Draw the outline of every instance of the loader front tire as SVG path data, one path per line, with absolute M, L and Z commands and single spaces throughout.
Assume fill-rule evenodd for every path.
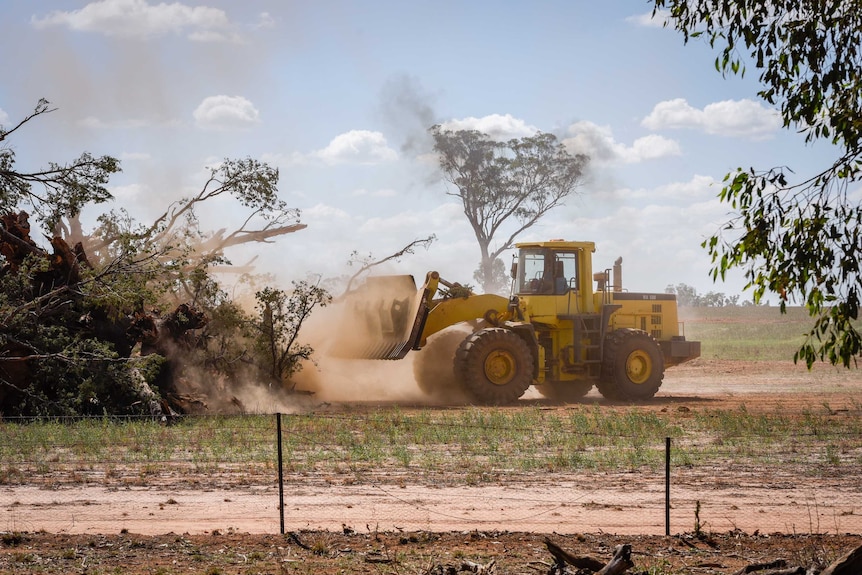
M 422 393 L 436 401 L 458 404 L 464 404 L 468 399 L 455 374 L 454 366 L 456 353 L 460 344 L 470 335 L 470 331 L 461 326 L 456 326 L 437 333 L 429 337 L 423 347 L 412 355 L 413 359 L 413 370 L 416 383 Z
M 512 403 L 522 396 L 532 383 L 533 356 L 524 340 L 513 331 L 502 328 L 487 328 L 476 332 L 461 343 L 455 358 L 455 373 L 469 397 L 477 403 L 491 405 L 502 405 Z
M 609 400 L 634 401 L 650 399 L 656 394 L 662 383 L 664 372 L 664 359 L 658 342 L 645 331 L 633 329 L 619 329 L 608 334 L 603 352 L 602 372 L 597 386 L 602 395 Z

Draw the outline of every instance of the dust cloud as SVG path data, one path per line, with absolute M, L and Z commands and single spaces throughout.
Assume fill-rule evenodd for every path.
M 238 383 L 222 378 L 214 378 L 210 372 L 183 367 L 173 384 L 188 413 L 295 413 L 317 409 L 330 403 L 348 403 L 420 405 L 460 404 L 464 401 L 456 394 L 429 393 L 427 388 L 443 373 L 452 373 L 455 345 L 442 356 L 437 346 L 431 345 L 419 351 L 411 351 L 401 360 L 357 359 L 383 339 L 404 340 L 408 336 L 418 309 L 419 290 L 410 276 L 390 276 L 374 279 L 357 289 L 352 297 L 341 297 L 328 306 L 316 308 L 303 324 L 298 337 L 299 343 L 310 345 L 314 350 L 310 361 L 303 362 L 301 370 L 292 377 L 292 381 L 284 385 L 262 381 L 252 376 L 253 370 Z M 393 328 L 387 313 L 393 300 L 401 303 L 402 324 L 394 335 L 380 337 L 384 332 Z M 425 392 L 417 383 L 413 370 L 417 364 L 421 366 L 428 382 Z M 451 375 L 440 380 L 454 379 Z
M 401 309 L 402 324 L 392 339 L 384 335 L 383 350 L 393 341 L 405 342 L 408 337 L 418 310 L 421 293 L 409 276 L 389 276 L 385 278 L 373 278 L 349 297 L 341 298 L 329 306 L 315 311 L 300 333 L 301 339 L 315 349 L 315 365 L 307 365 L 295 378 L 298 390 L 312 392 L 317 402 L 347 402 L 392 403 L 415 405 L 463 405 L 469 402 L 457 382 L 454 373 L 454 359 L 457 348 L 472 330 L 466 326 L 454 326 L 430 337 L 421 350 L 411 350 L 400 360 L 356 359 L 366 351 L 380 349 L 381 333 L 391 326 L 376 316 L 387 315 L 392 301 L 404 302 L 406 296 L 410 296 L 410 303 Z
M 294 378 L 297 390 L 313 393 L 317 402 L 395 402 L 414 403 L 424 401 L 424 397 L 414 381 L 412 351 L 403 360 L 359 359 L 342 356 L 357 355 L 370 342 L 379 338 L 381 334 L 372 332 L 380 328 L 379 324 L 369 323 L 357 310 L 353 301 L 343 299 L 323 308 L 317 309 L 301 328 L 300 339 L 314 348 L 314 364 L 307 363 Z M 415 309 L 411 304 L 409 313 L 415 314 Z

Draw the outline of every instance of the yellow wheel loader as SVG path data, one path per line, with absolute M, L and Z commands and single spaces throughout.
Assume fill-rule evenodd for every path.
M 512 264 L 513 293 L 509 298 L 491 294 L 475 294 L 457 284 L 444 281 L 437 272 L 428 272 L 423 286 L 417 290 L 412 276 L 369 277 L 364 286 L 347 295 L 344 302 L 358 318 L 356 331 L 341 332 L 336 339 L 336 355 L 376 359 L 400 359 L 415 350 L 414 370 L 419 388 L 427 394 L 448 398 L 457 397 L 472 403 L 500 405 L 517 401 L 532 384 L 544 396 L 562 401 L 574 401 L 588 393 L 594 384 L 605 398 L 629 402 L 653 398 L 662 383 L 665 368 L 700 356 L 700 342 L 686 340 L 680 327 L 675 295 L 624 291 L 620 257 L 612 268 L 593 274 L 592 266 L 593 242 L 553 240 L 517 244 L 517 260 Z

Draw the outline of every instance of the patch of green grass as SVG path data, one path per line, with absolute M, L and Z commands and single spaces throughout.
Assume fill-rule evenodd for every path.
M 539 473 L 567 474 L 588 471 L 660 471 L 665 462 L 665 437 L 672 438 L 672 464 L 682 467 L 721 462 L 748 467 L 777 462 L 826 473 L 858 467 L 862 456 L 862 422 L 856 417 L 836 417 L 831 410 L 815 408 L 793 419 L 781 413 L 751 413 L 746 410 L 700 410 L 681 417 L 637 408 L 580 405 L 561 411 L 530 407 L 519 409 L 416 410 L 382 409 L 365 414 L 305 414 L 282 417 L 283 457 L 285 472 L 348 481 L 387 476 L 400 477 L 409 472 L 420 481 L 477 484 Z M 0 422 L 0 481 L 7 484 L 44 481 L 98 481 L 106 484 L 141 485 L 160 475 L 206 474 L 233 485 L 268 482 L 275 474 L 276 444 L 274 415 L 237 417 L 190 417 L 168 427 L 151 420 L 85 420 L 72 422 L 38 421 L 25 424 Z
M 791 360 L 815 322 L 804 307 L 788 306 L 783 315 L 778 306 L 763 306 L 680 308 L 680 317 L 684 322 L 686 339 L 702 342 L 702 357 L 712 359 L 767 361 Z M 855 325 L 862 328 L 862 320 Z

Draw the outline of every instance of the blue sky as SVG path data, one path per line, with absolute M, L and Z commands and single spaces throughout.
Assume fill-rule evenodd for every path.
M 422 276 L 433 268 L 450 281 L 470 283 L 480 255 L 476 241 L 456 199 L 448 195 L 430 151 L 427 128 L 434 124 L 479 129 L 500 137 L 519 137 L 541 131 L 555 133 L 571 151 L 591 155 L 591 169 L 577 195 L 524 234 L 522 240 L 559 238 L 595 241 L 594 269 L 608 267 L 622 255 L 625 287 L 633 291 L 663 291 L 667 285 L 685 283 L 703 292 L 743 293 L 739 274 L 715 285 L 709 276 L 709 257 L 699 244 L 728 219 L 728 208 L 716 200 L 724 174 L 737 167 L 787 165 L 803 175 L 823 163 L 830 149 L 805 146 L 802 136 L 782 129 L 778 114 L 756 99 L 756 73 L 725 79 L 713 69 L 714 52 L 699 42 L 684 47 L 681 36 L 650 17 L 651 5 L 641 1 L 382 1 L 188 0 L 160 3 L 144 0 L 0 0 L 0 122 L 6 129 L 31 112 L 40 97 L 58 108 L 11 139 L 21 171 L 77 157 L 83 151 L 120 157 L 124 171 L 111 180 L 116 207 L 125 207 L 141 222 L 150 222 L 169 202 L 198 191 L 206 181 L 205 167 L 226 157 L 263 159 L 280 169 L 280 197 L 301 212 L 305 230 L 279 238 L 275 244 L 242 248 L 228 255 L 238 265 L 257 255 L 257 271 L 274 273 L 283 284 L 317 273 L 329 277 L 354 271 L 345 265 L 353 250 L 383 258 L 413 240 L 435 234 L 435 243 L 385 270 Z M 204 229 L 231 227 L 244 219 L 237 206 L 222 201 L 200 213 Z

